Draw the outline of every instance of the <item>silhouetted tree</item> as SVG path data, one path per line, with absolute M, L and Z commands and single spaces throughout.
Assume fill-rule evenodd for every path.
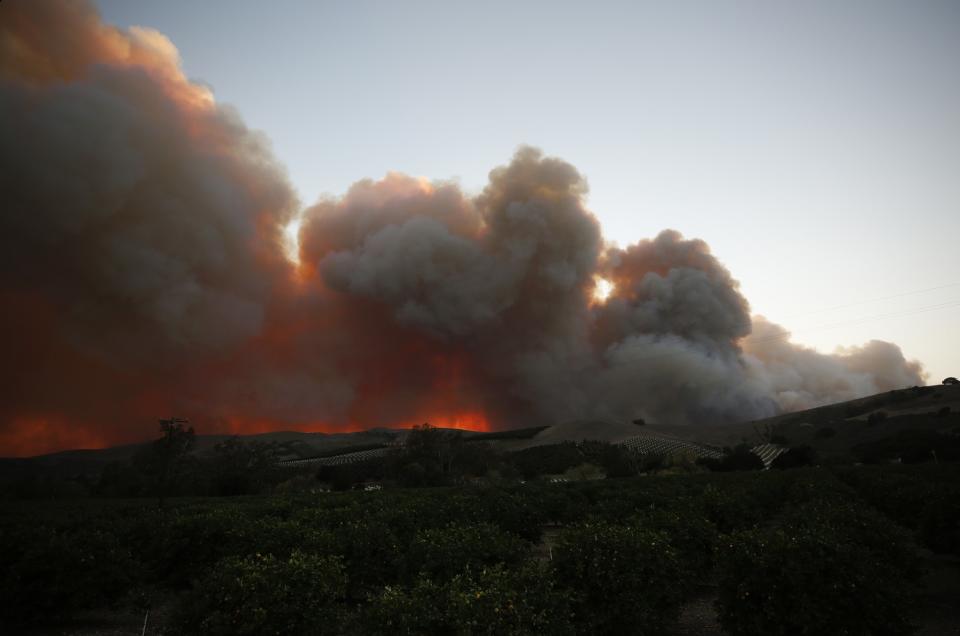
M 229 496 L 234 495 L 253 494 L 259 492 L 276 468 L 275 445 L 261 442 L 244 442 L 238 437 L 232 437 L 217 444 L 209 461 L 214 494 Z
M 188 427 L 189 421 L 182 418 L 173 417 L 159 421 L 163 435 L 149 446 L 146 452 L 138 458 L 144 473 L 152 478 L 158 498 L 158 505 L 162 507 L 170 485 L 180 477 L 189 454 L 195 443 L 195 433 L 192 426 Z

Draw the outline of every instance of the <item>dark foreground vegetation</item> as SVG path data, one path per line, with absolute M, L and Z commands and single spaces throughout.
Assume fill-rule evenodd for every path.
M 166 500 L 78 499 L 70 502 L 8 501 L 0 510 L 0 627 L 4 633 L 70 631 L 100 611 L 128 612 L 148 619 L 147 633 L 197 634 L 669 634 L 684 603 L 710 589 L 716 595 L 720 625 L 729 634 L 907 634 L 920 607 L 923 553 L 960 554 L 960 466 L 930 463 L 637 477 L 562 483 L 535 482 L 353 492 Z

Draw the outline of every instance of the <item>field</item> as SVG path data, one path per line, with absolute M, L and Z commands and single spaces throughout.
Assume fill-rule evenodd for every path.
M 0 510 L 1 622 L 5 633 L 119 634 L 144 632 L 226 634 L 547 633 L 901 634 L 918 625 L 924 634 L 955 633 L 960 617 L 947 600 L 958 592 L 960 469 L 956 464 L 915 464 L 639 477 L 553 484 L 543 481 L 510 484 L 302 495 L 173 499 L 160 509 L 154 500 L 81 499 L 71 502 L 6 502 Z

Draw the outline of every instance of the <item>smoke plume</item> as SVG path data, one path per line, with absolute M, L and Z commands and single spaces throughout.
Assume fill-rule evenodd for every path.
M 358 182 L 345 194 L 302 210 L 265 138 L 247 129 L 236 113 L 182 74 L 176 49 L 163 35 L 145 28 L 122 30 L 103 24 L 90 3 L 35 0 L 0 5 L 0 263 L 0 329 L 8 359 L 0 378 L 7 395 L 0 406 L 0 455 L 141 440 L 153 433 L 157 416 L 188 414 L 201 430 L 247 432 L 276 429 L 343 430 L 425 422 L 476 428 L 507 428 L 589 417 L 679 423 L 744 420 L 923 382 L 923 371 L 893 344 L 877 341 L 827 355 L 793 344 L 782 328 L 752 314 L 735 280 L 703 243 L 670 230 L 621 250 L 605 244 L 596 218 L 583 206 L 588 184 L 572 165 L 523 146 L 506 165 L 493 169 L 481 194 L 471 197 L 455 185 L 394 174 Z M 283 227 L 301 214 L 299 263 L 284 255 Z M 593 294 L 600 278 L 614 285 L 605 301 Z

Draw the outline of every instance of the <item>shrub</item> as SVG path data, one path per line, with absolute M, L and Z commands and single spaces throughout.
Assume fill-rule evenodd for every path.
M 466 569 L 480 570 L 485 566 L 490 566 L 500 563 L 512 564 L 520 561 L 527 549 L 527 544 L 518 537 L 504 531 L 489 523 L 466 525 L 451 525 L 441 529 L 426 529 L 417 533 L 405 554 L 403 568 L 410 580 L 420 573 L 435 581 L 449 580 Z
M 517 451 L 510 456 L 513 463 L 525 479 L 532 479 L 540 475 L 549 474 L 562 474 L 567 470 L 583 462 L 583 455 L 576 444 L 570 441 L 558 444 L 537 446 Z
M 342 609 L 338 604 L 344 596 L 346 581 L 342 562 L 336 557 L 323 557 L 294 551 L 288 558 L 279 559 L 271 555 L 253 555 L 245 557 L 228 557 L 217 564 L 194 588 L 184 600 L 175 621 L 180 633 L 204 634 L 208 636 L 274 633 L 278 634 L 341 633 Z
M 573 627 L 570 621 L 572 615 L 568 594 L 556 586 L 554 581 L 535 566 L 531 565 L 518 571 L 512 571 L 500 566 L 485 569 L 475 573 L 469 571 L 456 577 L 451 581 L 447 598 L 447 613 L 448 627 L 459 632 L 495 634 L 573 634 Z
M 496 566 L 478 571 L 467 570 L 443 585 L 424 578 L 411 588 L 387 587 L 362 610 L 352 630 L 359 634 L 379 635 L 414 634 L 505 634 L 514 635 L 537 634 L 574 634 L 570 621 L 571 611 L 567 594 L 534 565 L 529 564 L 518 571 Z
M 722 489 L 710 483 L 696 500 L 697 505 L 702 511 L 702 515 L 716 526 L 721 533 L 728 533 L 738 530 L 748 528 L 763 522 L 769 515 L 769 511 L 763 507 L 759 506 L 756 501 L 752 501 L 750 489 L 737 487 L 733 484 L 725 484 Z
M 446 498 L 442 505 L 447 519 L 470 523 L 489 522 L 504 530 L 529 541 L 538 541 L 545 518 L 545 513 L 531 495 L 521 490 L 514 490 L 502 488 L 486 488 L 479 490 L 467 490 L 459 492 L 456 496 Z
M 731 471 L 760 470 L 764 469 L 764 465 L 762 459 L 757 455 L 745 444 L 741 444 L 730 450 L 720 459 L 708 458 L 703 458 L 697 461 L 711 470 L 723 472 Z
M 779 469 L 791 469 L 815 465 L 817 462 L 817 455 L 813 448 L 806 445 L 791 448 L 774 459 L 771 465 L 772 468 Z
M 287 557 L 296 547 L 306 551 L 330 552 L 337 546 L 330 534 L 293 521 L 252 514 L 235 506 L 218 507 L 204 509 L 177 511 L 167 522 L 151 550 L 150 559 L 155 576 L 177 586 L 182 586 L 199 576 L 220 559 L 230 556 L 245 556 L 257 553 Z
M 333 529 L 334 542 L 333 553 L 342 556 L 349 573 L 348 595 L 354 599 L 361 599 L 371 592 L 389 584 L 396 583 L 399 579 L 401 555 L 401 542 L 389 526 L 376 519 L 347 522 Z
M 0 563 L 0 624 L 48 623 L 67 618 L 76 611 L 112 605 L 125 595 L 133 581 L 131 572 L 138 570 L 129 550 L 120 544 L 113 534 L 99 527 L 81 528 L 70 532 L 42 526 L 0 532 L 0 540 L 5 552 Z
M 910 617 L 916 593 L 914 583 L 919 575 L 908 540 L 900 529 L 877 513 L 845 504 L 817 503 L 798 508 L 777 526 L 744 531 L 732 536 L 721 552 L 719 597 L 717 602 L 720 622 L 725 631 L 736 636 L 760 635 L 903 634 L 910 631 Z
M 689 586 L 684 577 L 688 575 L 675 549 L 670 546 L 664 533 L 639 527 L 596 522 L 573 527 L 561 533 L 553 553 L 552 565 L 558 581 L 570 588 L 574 598 L 578 621 L 584 630 L 594 633 L 652 633 L 662 631 L 665 625 L 678 615 L 684 592 Z
M 685 581 L 691 586 L 687 591 L 692 591 L 693 585 L 709 580 L 712 576 L 719 536 L 716 526 L 692 504 L 685 503 L 669 509 L 657 508 L 645 511 L 636 518 L 636 523 L 644 528 L 663 532 L 669 539 L 670 545 L 675 548 L 686 569 Z

